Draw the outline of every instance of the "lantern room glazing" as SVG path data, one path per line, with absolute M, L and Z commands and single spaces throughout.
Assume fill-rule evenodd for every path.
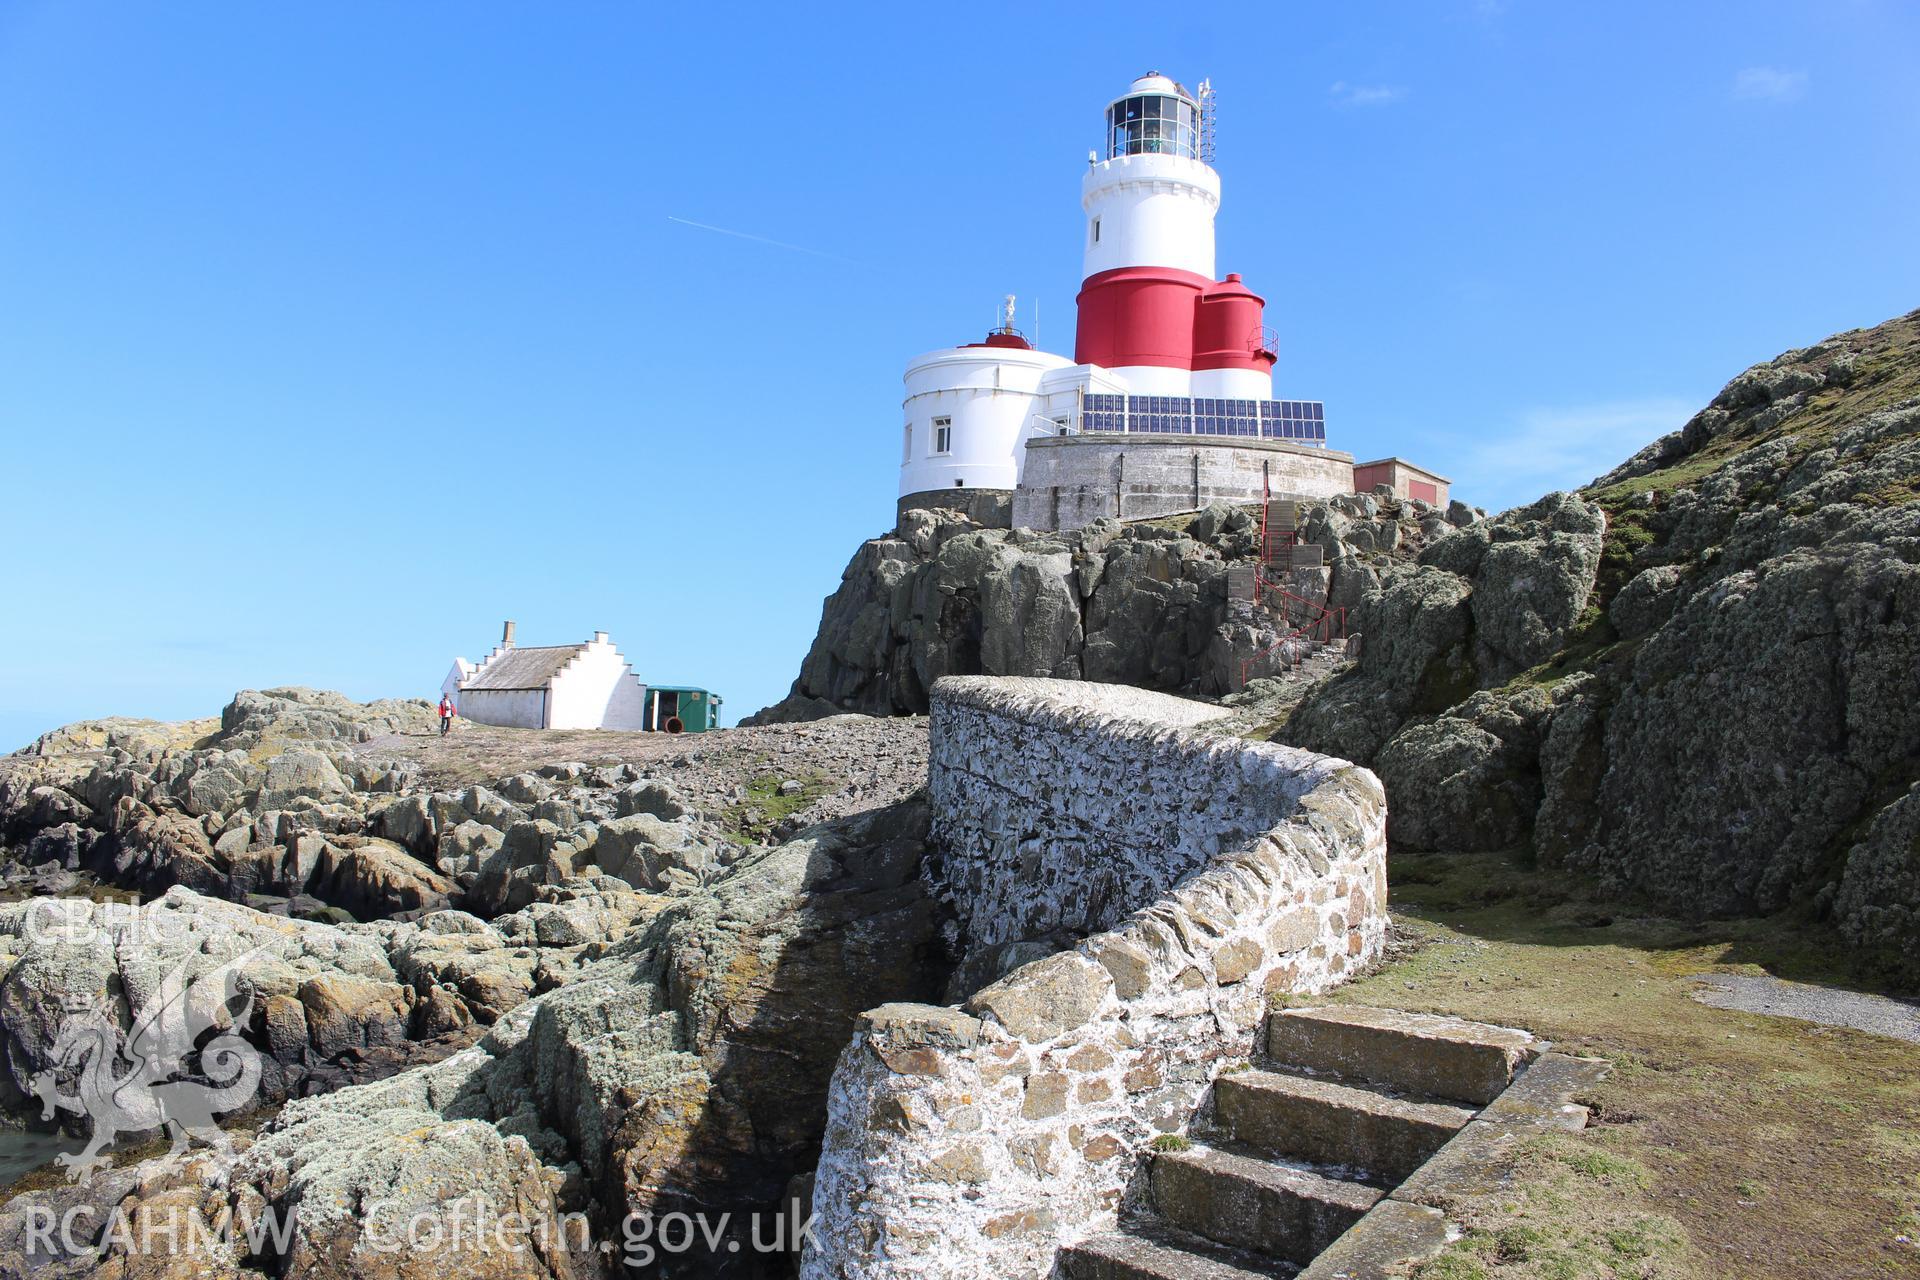
M 1196 160 L 1200 158 L 1199 109 L 1195 102 L 1179 94 L 1150 92 L 1133 94 L 1115 101 L 1107 110 L 1107 159 L 1126 155 L 1155 154 L 1176 155 Z

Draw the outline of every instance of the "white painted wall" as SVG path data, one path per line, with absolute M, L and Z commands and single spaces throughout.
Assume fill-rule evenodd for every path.
M 1040 410 L 1039 387 L 1046 373 L 1073 365 L 1068 358 L 1040 351 L 985 347 L 963 347 L 931 351 L 911 361 L 905 376 L 904 422 L 909 436 L 901 469 L 900 495 L 960 487 L 1010 490 L 1016 486 L 1031 418 Z M 934 419 L 951 418 L 952 446 L 946 454 L 935 454 Z
M 1273 400 L 1271 372 L 1240 369 L 1194 370 L 1191 375 L 1191 395 L 1195 397 L 1212 398 Z
M 451 697 L 457 712 L 461 712 L 462 706 L 460 685 L 477 671 L 477 666 L 462 657 L 456 657 L 452 667 L 441 685 L 442 695 Z
M 548 710 L 548 729 L 600 728 L 637 731 L 643 727 L 645 689 L 605 633 L 598 633 L 553 681 Z
M 1191 370 L 1158 366 L 1129 366 L 1110 370 L 1111 374 L 1123 387 L 1126 393 L 1134 395 L 1191 396 L 1192 374 Z
M 544 690 L 470 690 L 463 690 L 461 716 L 476 723 L 507 727 L 538 729 L 545 727 L 544 722 L 546 695 Z
M 1083 278 L 1117 268 L 1137 266 L 1171 267 L 1215 279 L 1215 217 L 1221 198 L 1220 176 L 1207 164 L 1183 156 L 1162 154 L 1121 155 L 1091 166 L 1083 179 L 1082 205 L 1086 215 Z M 1099 221 L 1098 238 L 1093 227 Z

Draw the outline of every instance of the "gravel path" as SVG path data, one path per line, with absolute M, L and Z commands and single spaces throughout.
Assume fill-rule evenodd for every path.
M 1888 997 L 1787 981 L 1769 976 L 1735 975 L 1710 975 L 1698 979 L 1703 984 L 1692 993 L 1695 999 L 1711 1006 L 1849 1028 L 1920 1044 L 1920 1007 Z

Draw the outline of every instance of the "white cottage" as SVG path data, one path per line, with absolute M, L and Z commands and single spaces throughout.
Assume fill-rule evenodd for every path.
M 505 623 L 501 644 L 476 665 L 458 657 L 441 689 L 453 696 L 460 716 L 478 723 L 521 728 L 642 730 L 644 723 L 647 690 L 603 630 L 586 643 L 559 646 L 521 647 L 514 643 L 514 623 Z

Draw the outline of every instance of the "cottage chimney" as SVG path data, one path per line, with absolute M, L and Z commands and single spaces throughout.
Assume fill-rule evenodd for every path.
M 515 623 L 511 620 L 504 621 L 501 648 L 510 648 L 514 646 L 515 640 Z
M 594 634 L 594 643 L 603 645 L 608 643 L 608 632 L 604 631 L 596 631 Z

